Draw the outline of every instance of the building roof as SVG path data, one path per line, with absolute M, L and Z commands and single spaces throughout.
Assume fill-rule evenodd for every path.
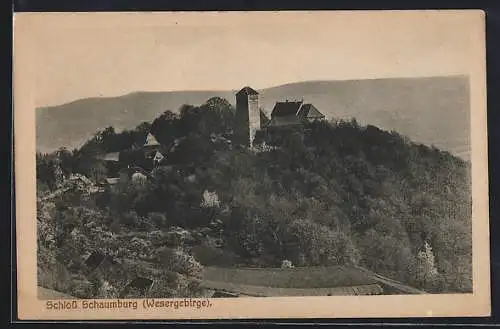
M 154 157 L 154 160 L 157 161 L 162 161 L 164 158 L 163 154 L 161 152 L 157 151 Z
M 238 95 L 242 94 L 247 95 L 258 95 L 259 93 L 257 91 L 250 87 L 248 86 L 246 86 L 240 90 L 237 94 Z
M 98 251 L 94 251 L 85 261 L 86 266 L 93 270 L 94 269 L 100 265 L 103 261 L 105 257 L 105 255 Z
M 271 117 L 281 117 L 286 116 L 297 115 L 298 112 L 301 107 L 302 103 L 302 101 L 286 101 L 284 102 L 276 102 L 271 114 Z
M 119 161 L 119 152 L 113 152 L 102 155 L 99 155 L 98 158 L 105 161 L 115 161 L 115 162 Z
M 138 166 L 132 166 L 134 167 L 130 167 L 128 168 L 132 170 L 132 174 L 135 173 L 140 173 L 148 177 L 151 177 L 151 174 L 144 169 Z
M 324 116 L 314 105 L 310 104 L 303 104 L 299 111 L 298 110 L 297 116 L 309 118 L 324 118 Z
M 83 182 L 88 185 L 93 185 L 93 182 L 85 176 L 80 174 L 71 174 L 69 178 L 69 180 L 74 180 L 74 181 L 78 180 Z
M 144 147 L 159 146 L 160 144 L 154 136 L 150 133 L 148 133 L 144 146 Z
M 105 180 L 107 184 L 112 185 L 119 183 L 119 180 L 121 179 L 117 178 L 106 178 Z

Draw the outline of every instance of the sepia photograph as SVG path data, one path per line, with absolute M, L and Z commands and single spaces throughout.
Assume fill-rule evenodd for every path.
M 480 11 L 303 12 L 15 14 L 14 81 L 15 93 L 18 260 L 18 294 L 27 316 L 47 318 L 84 317 L 142 318 L 146 313 L 157 318 L 176 316 L 195 317 L 323 317 L 488 315 L 489 309 L 489 255 L 484 40 L 484 17 Z M 289 313 L 278 309 L 294 303 Z

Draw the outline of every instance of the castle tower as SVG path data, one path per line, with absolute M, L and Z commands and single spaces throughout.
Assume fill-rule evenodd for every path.
M 238 142 L 248 146 L 252 147 L 256 132 L 261 129 L 259 103 L 259 93 L 248 86 L 241 89 L 236 95 L 236 118 L 237 126 L 236 133 L 238 137 Z

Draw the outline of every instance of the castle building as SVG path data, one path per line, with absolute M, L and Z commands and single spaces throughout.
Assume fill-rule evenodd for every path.
M 283 102 L 277 102 L 274 107 L 271 114 L 271 126 L 278 126 L 293 125 L 300 124 L 304 122 L 309 122 L 317 120 L 322 120 L 326 117 L 315 107 L 311 104 L 307 104 L 302 101 L 288 101 Z
M 250 87 L 246 86 L 239 91 L 236 95 L 236 120 L 237 128 L 236 130 L 238 142 L 248 146 L 252 147 L 256 132 L 261 129 L 259 102 L 259 93 Z

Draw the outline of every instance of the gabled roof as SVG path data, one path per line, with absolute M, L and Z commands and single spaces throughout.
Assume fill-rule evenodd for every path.
M 150 133 L 148 133 L 144 146 L 145 147 L 155 146 L 159 146 L 160 144 L 154 136 Z
M 85 261 L 86 266 L 87 266 L 92 269 L 94 269 L 100 265 L 103 261 L 105 257 L 106 256 L 102 253 L 98 251 L 94 251 Z
M 304 117 L 311 118 L 324 118 L 324 115 L 315 107 L 311 104 L 303 104 L 298 113 L 297 112 L 297 116 L 304 118 Z
M 259 93 L 255 90 L 252 88 L 248 86 L 246 86 L 240 90 L 236 95 L 244 94 L 245 95 L 258 95 Z
M 277 102 L 274 107 L 271 114 L 271 117 L 279 117 L 295 115 L 297 114 L 302 104 L 302 101 L 288 101 L 284 102 Z

